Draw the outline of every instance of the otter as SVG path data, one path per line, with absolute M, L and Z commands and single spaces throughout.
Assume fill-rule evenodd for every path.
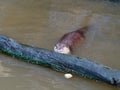
M 54 47 L 54 51 L 60 53 L 67 54 L 71 54 L 73 50 L 74 47 L 83 41 L 84 41 L 85 37 L 85 34 L 88 29 L 88 27 L 86 26 L 84 27 L 83 27 L 74 31 L 64 34 L 63 36 L 57 43 Z

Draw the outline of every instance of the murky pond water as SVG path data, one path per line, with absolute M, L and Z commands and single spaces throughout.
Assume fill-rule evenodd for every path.
M 102 0 L 0 0 L 0 34 L 4 34 L 9 36 L 20 42 L 31 45 L 48 49 L 53 50 L 53 48 L 58 39 L 65 33 L 69 32 L 81 27 L 88 25 L 92 25 L 87 34 L 86 35 L 86 39 L 84 43 L 74 51 L 74 54 L 82 57 L 86 57 L 97 61 L 111 67 L 115 68 L 120 69 L 120 47 L 119 49 L 120 43 L 120 5 L 118 2 L 117 4 Z M 86 79 L 80 77 L 76 77 L 76 76 L 71 79 L 66 79 L 63 77 L 64 73 L 55 72 L 50 69 L 34 65 L 28 64 L 24 62 L 14 59 L 5 55 L 1 54 L 0 57 L 0 90 L 118 90 L 120 89 L 104 83 L 96 82 L 92 80 Z

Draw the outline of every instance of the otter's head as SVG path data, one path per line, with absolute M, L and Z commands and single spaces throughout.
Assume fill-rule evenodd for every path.
M 70 54 L 71 52 L 70 48 L 64 44 L 61 44 L 59 43 L 55 45 L 54 50 L 54 51 L 59 53 Z

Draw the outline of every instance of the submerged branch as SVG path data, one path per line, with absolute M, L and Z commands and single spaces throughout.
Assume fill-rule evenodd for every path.
M 54 70 L 60 71 L 63 72 L 67 72 L 81 76 L 91 79 L 102 81 L 113 85 L 119 86 L 120 84 L 120 70 L 113 69 L 111 68 L 98 63 L 92 60 L 90 60 L 86 58 L 81 58 L 73 55 L 69 55 L 57 53 L 56 52 L 41 48 L 34 47 L 27 45 L 19 43 L 8 37 L 3 35 L 0 35 L 0 51 L 4 52 L 4 53 L 17 58 L 25 61 L 31 63 L 39 65 L 48 67 L 53 69 Z

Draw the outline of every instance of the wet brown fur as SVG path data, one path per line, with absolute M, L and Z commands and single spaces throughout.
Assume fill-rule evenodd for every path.
M 85 38 L 85 34 L 88 29 L 87 25 L 86 27 L 81 28 L 74 31 L 68 33 L 64 35 L 63 36 L 58 42 L 59 43 L 64 44 L 68 47 L 69 47 L 70 50 L 72 51 L 72 50 L 77 44 L 82 42 Z

